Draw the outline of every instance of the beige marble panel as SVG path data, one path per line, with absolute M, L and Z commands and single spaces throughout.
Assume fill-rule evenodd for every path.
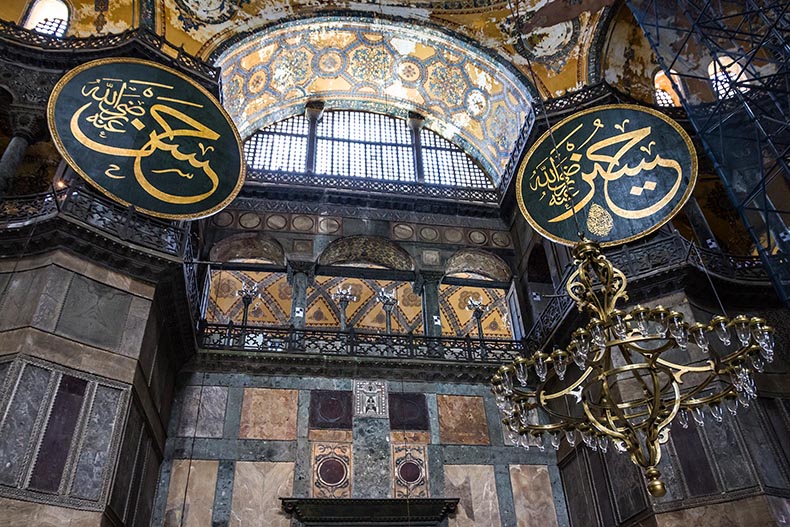
M 531 527 L 535 526 L 548 527 L 554 527 L 558 525 L 550 479 L 546 465 L 510 465 L 510 476 L 514 502 L 515 513 L 518 527 Z
M 390 434 L 391 443 L 412 444 L 430 444 L 430 432 L 424 431 L 392 431 Z
M 472 396 L 437 395 L 441 443 L 446 444 L 490 445 L 484 402 L 482 397 Z
M 687 527 L 691 526 L 710 527 L 778 527 L 782 525 L 786 525 L 790 518 L 780 519 L 782 513 L 776 514 L 776 510 L 771 505 L 766 496 L 756 496 L 734 501 L 697 507 L 660 514 L 656 516 L 656 523 L 658 527 Z
M 251 439 L 296 440 L 296 422 L 298 394 L 298 390 L 290 390 L 259 388 L 246 388 L 244 392 L 240 425 L 240 438 Z
M 102 525 L 102 513 L 93 511 L 86 511 L 10 499 L 0 497 L 0 526 L 25 526 L 48 527 L 60 527 L 64 526 L 75 527 L 98 527 Z
M 294 463 L 288 462 L 277 463 L 273 462 L 240 462 L 236 462 L 230 525 L 232 527 L 289 527 L 290 519 L 282 510 L 279 498 L 293 496 Z
M 458 509 L 449 520 L 449 527 L 493 527 L 501 525 L 498 500 L 495 482 L 494 467 L 489 465 L 445 465 L 445 477 L 444 496 L 460 498 Z
M 165 512 L 164 527 L 210 527 L 212 522 L 212 515 L 217 475 L 218 467 L 218 461 L 199 460 L 174 460 L 171 475 Z
M 137 361 L 132 358 L 79 343 L 69 339 L 28 327 L 6 332 L 0 332 L 0 355 L 9 353 L 20 352 L 59 364 L 71 368 L 96 374 L 108 378 L 129 384 L 133 383 L 137 367 Z
M 308 438 L 310 441 L 325 442 L 334 442 L 351 443 L 353 439 L 352 438 L 352 430 L 334 430 L 312 429 L 308 431 Z

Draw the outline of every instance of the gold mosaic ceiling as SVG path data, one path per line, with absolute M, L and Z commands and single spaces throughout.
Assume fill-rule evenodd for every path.
M 522 26 L 525 30 L 524 47 L 518 44 L 507 2 L 494 0 L 381 0 L 377 2 L 353 1 L 277 0 L 109 0 L 105 2 L 90 0 L 69 0 L 72 19 L 69 34 L 77 36 L 116 33 L 141 25 L 141 20 L 151 18 L 156 31 L 176 46 L 183 46 L 185 50 L 208 60 L 216 50 L 239 34 L 249 34 L 278 23 L 317 15 L 338 14 L 362 14 L 397 20 L 406 27 L 426 25 L 441 28 L 493 52 L 525 73 L 527 56 L 532 60 L 542 96 L 555 96 L 588 83 L 589 53 L 592 45 L 598 41 L 606 8 L 615 0 L 521 0 Z M 0 19 L 22 22 L 30 0 L 0 1 Z
M 528 85 L 534 85 L 542 97 L 554 97 L 600 79 L 599 63 L 612 0 L 520 0 L 521 39 L 507 2 L 492 0 L 333 1 L 285 0 L 71 0 L 70 36 L 116 33 L 143 25 L 151 27 L 174 45 L 205 60 L 225 67 L 224 78 L 236 92 L 225 93 L 225 102 L 245 136 L 264 124 L 297 112 L 306 99 L 333 96 L 347 108 L 364 100 L 402 111 L 416 110 L 428 117 L 428 126 L 470 152 L 495 180 L 502 171 L 524 117 L 530 113 Z M 29 2 L 24 0 L 0 3 L 0 17 L 22 23 Z M 280 49 L 255 46 L 261 39 Z M 261 57 L 255 78 L 254 52 Z M 247 78 L 238 74 L 243 64 L 247 66 Z M 377 76 L 386 78 L 386 82 L 369 82 Z M 341 42 L 353 33 L 356 42 Z M 247 50 L 246 63 L 237 52 Z M 441 67 L 431 57 L 440 57 Z M 291 59 L 292 67 L 281 67 Z M 243 92 L 243 100 L 235 100 Z

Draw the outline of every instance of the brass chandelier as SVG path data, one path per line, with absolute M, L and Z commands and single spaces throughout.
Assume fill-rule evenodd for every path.
M 773 329 L 761 318 L 715 316 L 708 324 L 685 322 L 683 314 L 660 306 L 653 308 L 638 306 L 627 312 L 617 308 L 618 301 L 627 301 L 626 276 L 606 259 L 596 242 L 583 240 L 574 246 L 573 254 L 577 268 L 568 281 L 567 291 L 580 310 L 590 313 L 589 323 L 573 332 L 567 349 L 539 350 L 531 356 L 523 356 L 500 368 L 491 380 L 499 409 L 512 441 L 525 447 L 535 445 L 543 451 L 548 443 L 556 450 L 564 437 L 572 448 L 579 439 L 589 448 L 606 452 L 610 445 L 618 452 L 629 454 L 633 462 L 643 469 L 649 493 L 657 498 L 667 493 L 658 468 L 662 446 L 669 438 L 670 425 L 676 423 L 686 428 L 691 417 L 701 427 L 704 423 L 706 410 L 715 421 L 722 421 L 725 409 L 734 416 L 739 405 L 746 407 L 757 396 L 753 375 L 774 359 Z M 572 361 L 581 371 L 570 373 L 568 367 Z

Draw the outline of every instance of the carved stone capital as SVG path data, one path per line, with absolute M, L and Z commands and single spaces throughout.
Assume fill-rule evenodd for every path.
M 444 271 L 424 270 L 420 270 L 415 273 L 415 280 L 412 287 L 415 294 L 421 294 L 426 286 L 431 286 L 436 287 L 441 281 L 444 276 Z
M 315 262 L 290 260 L 287 263 L 287 282 L 292 285 L 293 285 L 294 274 L 303 274 L 307 276 L 309 285 L 313 282 L 315 275 Z
M 46 116 L 42 109 L 25 106 L 15 105 L 11 105 L 8 112 L 8 116 L 10 129 L 12 135 L 22 137 L 31 144 L 44 139 L 47 135 Z

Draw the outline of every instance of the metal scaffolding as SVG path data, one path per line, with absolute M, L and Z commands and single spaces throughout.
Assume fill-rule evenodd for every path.
M 753 241 L 782 301 L 790 305 L 790 134 L 790 0 L 627 0 L 628 5 L 647 37 L 664 72 L 668 76 L 700 139 Z

